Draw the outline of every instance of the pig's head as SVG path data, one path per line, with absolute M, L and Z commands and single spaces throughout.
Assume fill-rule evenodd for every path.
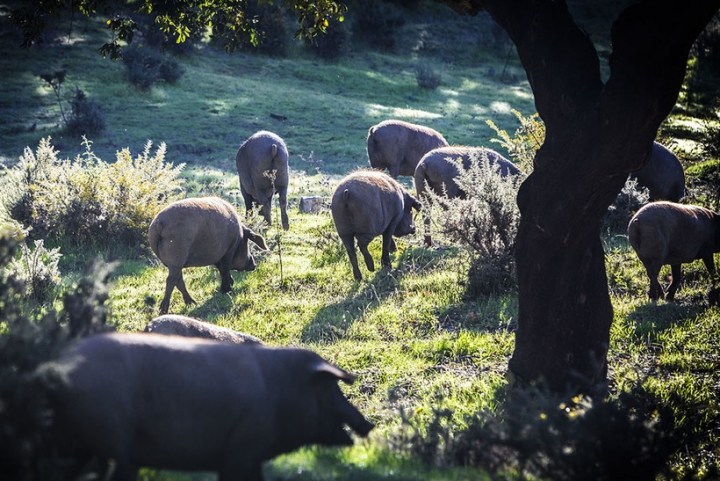
M 423 205 L 420 202 L 407 192 L 404 192 L 404 209 L 402 218 L 400 222 L 397 226 L 393 235 L 397 237 L 413 234 L 415 232 L 415 228 L 412 209 L 419 211 Z
M 374 426 L 346 399 L 338 385 L 340 380 L 350 384 L 354 382 L 356 376 L 324 361 L 320 360 L 312 366 L 314 390 L 317 397 L 319 419 L 318 420 L 318 438 L 316 443 L 330 445 L 352 445 L 353 441 L 343 426 L 347 425 L 358 435 L 365 437 Z
M 251 271 L 256 268 L 256 264 L 254 258 L 250 252 L 248 242 L 251 241 L 257 245 L 263 250 L 268 250 L 266 243 L 264 238 L 247 227 L 241 226 L 242 236 L 240 241 L 236 249 L 232 264 L 232 269 L 239 271 Z

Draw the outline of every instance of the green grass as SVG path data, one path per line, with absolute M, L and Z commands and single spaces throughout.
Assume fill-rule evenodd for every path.
M 454 412 L 452 422 L 460 430 L 467 416 L 480 410 L 497 408 L 514 339 L 511 331 L 517 323 L 517 295 L 465 299 L 467 257 L 459 248 L 424 249 L 421 234 L 399 240 L 392 270 L 370 273 L 361 265 L 365 280 L 354 282 L 345 251 L 337 239 L 329 213 L 300 214 L 296 208 L 300 195 L 329 195 L 340 176 L 367 163 L 365 138 L 369 126 L 390 116 L 429 125 L 443 132 L 451 143 L 489 146 L 494 133 L 485 123 L 488 118 L 510 133 L 518 126 L 511 107 L 529 115 L 534 110 L 529 86 L 524 80 L 505 84 L 490 73 L 506 68 L 505 51 L 497 55 L 481 44 L 483 20 L 456 16 L 435 4 L 409 17 L 401 31 L 402 45 L 395 54 L 357 50 L 336 64 L 327 64 L 298 51 L 286 60 L 239 53 L 230 55 L 207 48 L 179 57 L 186 73 L 176 85 L 158 85 L 143 93 L 126 83 L 123 64 L 102 59 L 94 49 L 105 34 L 100 21 L 83 22 L 75 33 L 73 46 L 50 44 L 40 49 L 20 50 L 4 16 L 0 16 L 1 36 L 0 161 L 11 164 L 27 145 L 34 149 L 40 138 L 51 135 L 65 158 L 81 151 L 80 140 L 65 137 L 57 126 L 60 116 L 55 98 L 37 74 L 66 67 L 65 96 L 77 86 L 101 104 L 107 118 L 107 131 L 93 140 L 93 150 L 106 161 L 114 158 L 115 151 L 127 146 L 137 153 L 148 139 L 168 143 L 167 161 L 189 164 L 183 174 L 188 195 L 220 195 L 241 206 L 234 157 L 238 144 L 258 129 L 274 130 L 286 140 L 291 154 L 290 231 L 278 231 L 276 226 L 263 232 L 272 250 L 258 255 L 258 270 L 233 274 L 236 283 L 230 294 L 219 293 L 219 276 L 212 267 L 185 269 L 186 285 L 198 304 L 185 307 L 178 292 L 173 295 L 171 310 L 255 335 L 271 345 L 301 345 L 358 374 L 358 382 L 342 390 L 377 426 L 369 438 L 348 449 L 307 448 L 273 461 L 267 468 L 268 478 L 281 480 L 486 479 L 484 474 L 469 468 L 437 469 L 391 449 L 390 442 L 402 428 L 399 412 L 429 420 L 433 408 L 448 407 Z M 652 394 L 669 401 L 676 394 L 693 407 L 677 406 L 677 413 L 695 414 L 678 422 L 695 422 L 699 431 L 716 429 L 720 418 L 716 396 L 720 358 L 720 311 L 707 307 L 704 297 L 709 282 L 699 262 L 684 267 L 686 281 L 675 304 L 647 302 L 647 276 L 623 236 L 606 239 L 608 277 L 615 313 L 609 359 L 613 395 L 641 383 Z M 119 261 L 109 283 L 112 318 L 120 330 L 141 330 L 156 313 L 167 271 L 144 246 L 119 246 L 97 253 L 64 246 L 61 269 L 68 284 L 98 255 Z M 418 60 L 429 61 L 444 78 L 436 92 L 418 89 L 413 68 Z M 679 467 L 694 466 L 693 456 L 709 466 L 716 448 L 706 444 L 678 462 Z M 210 476 L 145 471 L 144 479 L 203 480 Z M 506 67 L 523 79 L 517 59 L 511 56 Z M 379 238 L 369 248 L 379 265 Z M 673 125 L 696 125 L 696 120 L 682 118 Z M 706 438 L 717 444 L 717 431 Z

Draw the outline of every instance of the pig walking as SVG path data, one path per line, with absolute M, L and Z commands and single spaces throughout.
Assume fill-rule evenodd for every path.
M 217 471 L 220 481 L 262 481 L 261 463 L 266 460 L 309 444 L 350 445 L 353 441 L 344 428 L 345 424 L 363 437 L 374 427 L 343 395 L 336 381 L 354 382 L 355 376 L 327 362 L 313 352 L 302 349 L 283 349 L 223 343 L 210 340 L 136 333 L 94 335 L 83 339 L 56 362 L 42 368 L 57 373 L 63 384 L 52 394 L 59 429 L 84 455 L 115 460 L 114 481 L 133 481 L 140 467 L 181 470 Z

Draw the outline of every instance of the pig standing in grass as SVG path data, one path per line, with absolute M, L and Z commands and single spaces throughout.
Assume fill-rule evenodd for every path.
M 648 189 L 650 200 L 665 200 L 674 202 L 678 202 L 685 194 L 685 177 L 683 168 L 680 162 L 673 152 L 657 142 L 654 142 L 650 153 L 650 157 L 646 165 L 641 169 L 631 174 L 637 181 L 639 185 Z
M 414 180 L 417 197 L 423 202 L 428 189 L 438 195 L 444 195 L 448 198 L 465 198 L 466 194 L 457 184 L 455 180 L 460 173 L 455 163 L 451 159 L 460 159 L 464 170 L 468 170 L 473 162 L 481 162 L 485 157 L 491 167 L 497 167 L 501 177 L 517 176 L 522 173 L 514 164 L 495 151 L 487 148 L 453 146 L 451 147 L 441 147 L 433 150 L 424 155 L 417 166 L 414 175 Z M 429 233 L 430 219 L 428 215 L 424 215 L 425 235 L 425 245 L 432 246 L 432 240 Z
M 165 314 L 155 318 L 145 327 L 144 332 L 167 335 L 175 335 L 187 337 L 196 337 L 216 340 L 222 342 L 241 344 L 261 344 L 260 340 L 253 336 L 239 332 L 186 316 L 169 314 Z
M 657 279 L 662 265 L 671 265 L 672 280 L 665 297 L 668 301 L 672 301 L 682 279 L 681 264 L 691 262 L 696 259 L 702 259 L 711 276 L 715 276 L 714 253 L 720 252 L 720 215 L 704 207 L 661 201 L 645 205 L 632 218 L 628 226 L 628 237 L 630 243 L 645 267 L 650 280 L 649 298 L 654 301 L 662 296 L 663 290 Z
M 191 304 L 195 302 L 187 291 L 182 274 L 182 268 L 213 265 L 217 267 L 221 276 L 221 291 L 225 293 L 229 292 L 233 283 L 229 270 L 248 271 L 254 270 L 256 266 L 253 256 L 249 252 L 248 241 L 252 241 L 264 250 L 268 250 L 264 238 L 243 225 L 234 207 L 226 201 L 216 197 L 206 197 L 180 200 L 171 204 L 160 212 L 153 220 L 148 231 L 149 244 L 155 254 L 169 270 L 164 297 L 160 306 L 160 314 L 167 313 L 173 289 L 177 287 L 180 291 L 186 304 Z
M 267 223 L 271 226 L 271 207 L 273 195 L 277 192 L 279 199 L 282 223 L 283 229 L 288 230 L 289 226 L 287 211 L 287 193 L 289 181 L 288 151 L 285 142 L 277 134 L 266 131 L 259 131 L 252 135 L 240 146 L 236 156 L 236 166 L 238 171 L 241 193 L 245 203 L 246 211 L 251 211 L 253 203 L 261 206 L 261 213 Z
M 368 245 L 377 235 L 382 235 L 383 241 L 381 263 L 383 267 L 391 267 L 389 253 L 395 248 L 392 236 L 404 236 L 415 232 L 412 213 L 412 209 L 420 210 L 421 204 L 413 197 L 396 181 L 386 174 L 378 171 L 358 171 L 347 176 L 339 183 L 332 197 L 331 206 L 332 215 L 338 234 L 346 249 L 352 266 L 354 278 L 359 281 L 363 278 L 359 268 L 354 244 L 356 239 L 368 269 L 374 272 L 374 262 L 368 250 Z
M 361 436 L 366 436 L 373 426 L 342 394 L 337 381 L 353 383 L 355 376 L 327 362 L 313 352 L 302 349 L 283 349 L 221 343 L 216 341 L 139 333 L 93 335 L 80 341 L 57 361 L 42 367 L 43 375 L 57 373 L 61 384 L 51 392 L 58 430 L 79 457 L 96 457 L 115 460 L 114 481 L 134 481 L 139 467 L 194 471 L 217 471 L 220 481 L 262 481 L 261 465 L 266 460 L 308 444 L 351 445 L 353 441 L 344 428 L 345 424 Z
M 367 142 L 367 151 L 370 164 L 372 168 L 381 170 L 387 169 L 391 177 L 396 178 L 400 175 L 413 176 L 417 165 L 421 158 L 429 151 L 439 147 L 447 146 L 449 144 L 442 135 L 431 128 L 398 120 L 387 120 L 369 128 Z

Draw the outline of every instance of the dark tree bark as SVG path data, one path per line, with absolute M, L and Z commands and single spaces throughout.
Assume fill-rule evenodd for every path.
M 595 46 L 575 23 L 564 1 L 538 0 L 444 0 L 459 12 L 473 14 L 484 9 L 506 30 L 516 46 L 535 96 L 535 105 L 546 126 L 546 138 L 534 161 L 534 169 L 517 194 L 521 217 L 516 243 L 516 255 L 519 289 L 519 314 L 515 348 L 510 364 L 511 373 L 526 382 L 542 381 L 555 390 L 587 390 L 606 384 L 607 354 L 613 311 L 609 296 L 600 234 L 601 218 L 624 184 L 628 174 L 644 165 L 658 128 L 676 102 L 685 71 L 688 53 L 694 40 L 720 6 L 720 0 L 690 0 L 685 2 L 644 0 L 622 11 L 612 28 L 613 52 L 610 59 L 610 78 L 603 84 Z

